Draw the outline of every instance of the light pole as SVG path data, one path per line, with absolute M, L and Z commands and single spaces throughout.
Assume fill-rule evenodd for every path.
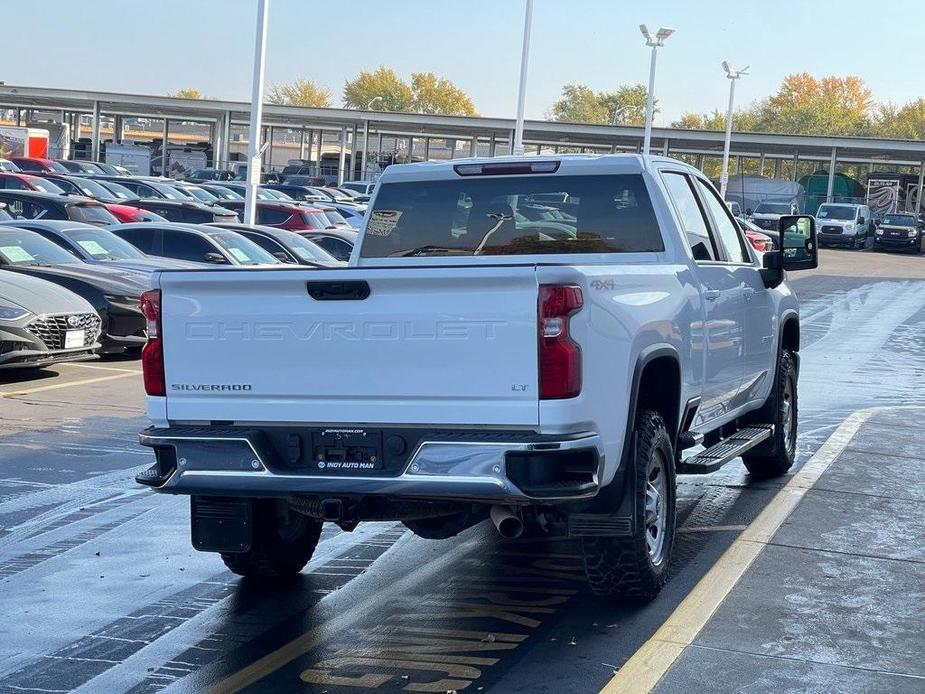
M 654 113 L 654 91 L 657 49 L 663 46 L 665 41 L 675 30 L 670 28 L 659 28 L 654 37 L 650 33 L 646 25 L 642 23 L 639 28 L 646 41 L 646 45 L 652 48 L 651 54 L 647 101 L 643 154 L 648 154 L 650 148 L 652 124 Z
M 262 121 L 267 23 L 268 0 L 257 0 L 257 18 L 252 97 L 249 131 L 248 158 L 244 220 L 245 224 L 254 224 L 256 208 L 256 195 L 261 173 L 261 158 L 266 145 L 261 145 L 260 139 Z
M 384 97 L 380 95 L 373 98 L 369 101 L 366 107 L 366 110 L 371 110 L 373 104 L 377 102 L 378 101 L 382 101 Z
M 747 75 L 748 66 L 740 70 L 733 70 L 727 61 L 723 61 L 722 66 L 730 83 L 729 99 L 726 120 L 722 168 L 720 180 L 720 193 L 724 201 L 728 182 L 728 167 L 730 154 L 734 99 L 735 85 L 737 80 L 744 75 Z
M 523 134 L 526 85 L 529 57 L 530 40 L 532 21 L 533 0 L 526 0 L 522 50 L 522 54 L 516 119 L 514 133 L 514 141 L 512 145 L 512 154 L 520 156 L 524 155 Z

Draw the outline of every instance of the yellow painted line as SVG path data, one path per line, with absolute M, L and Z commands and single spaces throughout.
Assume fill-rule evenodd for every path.
M 602 690 L 602 694 L 634 694 L 652 691 L 685 650 L 694 640 L 806 493 L 826 470 L 841 454 L 864 422 L 878 412 L 895 408 L 884 407 L 857 411 L 847 418 L 813 456 L 744 530 L 655 633 L 617 672 Z
M 32 388 L 9 391 L 0 391 L 0 398 L 7 398 L 33 394 L 48 391 L 61 389 L 76 386 L 93 384 L 123 378 L 138 374 L 135 372 L 127 371 L 115 374 L 93 378 L 54 384 Z
M 75 367 L 79 368 L 95 370 L 113 371 L 118 372 L 142 374 L 141 369 L 134 369 L 109 366 L 103 366 L 80 363 L 65 363 L 59 365 L 62 366 Z

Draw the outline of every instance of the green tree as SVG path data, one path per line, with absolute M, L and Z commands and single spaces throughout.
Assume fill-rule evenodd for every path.
M 416 112 L 426 114 L 472 116 L 476 115 L 474 104 L 466 93 L 449 80 L 439 77 L 433 73 L 412 73 L 411 77 L 412 105 L 412 110 Z
M 274 84 L 268 90 L 265 98 L 268 103 L 280 105 L 287 105 L 320 108 L 327 108 L 331 106 L 331 94 L 328 89 L 309 79 L 299 78 L 287 84 Z
M 392 69 L 381 66 L 373 72 L 362 71 L 355 79 L 346 82 L 343 94 L 344 107 L 358 109 L 367 109 L 383 111 L 406 112 L 411 111 L 413 107 L 414 97 L 411 87 L 396 74 Z
M 919 98 L 899 107 L 892 104 L 882 104 L 877 107 L 877 112 L 874 118 L 873 134 L 887 138 L 920 140 L 925 139 L 925 98 Z
M 194 88 L 186 88 L 167 94 L 168 97 L 190 99 L 201 99 L 205 98 L 199 90 Z
M 580 84 L 565 84 L 562 89 L 562 97 L 554 103 L 547 114 L 547 118 L 555 121 L 600 124 L 619 124 L 642 125 L 645 121 L 647 90 L 644 85 L 622 85 L 614 92 L 594 92 L 590 87 Z
M 612 124 L 631 125 L 641 126 L 645 124 L 647 100 L 647 87 L 641 84 L 622 85 L 614 92 L 601 92 L 597 93 L 597 100 L 607 109 L 607 122 Z
M 714 109 L 713 113 L 706 114 L 686 113 L 678 120 L 671 123 L 672 127 L 688 129 L 724 131 L 726 126 L 726 113 Z M 733 130 L 741 132 L 754 132 L 757 126 L 758 117 L 754 108 L 733 111 Z

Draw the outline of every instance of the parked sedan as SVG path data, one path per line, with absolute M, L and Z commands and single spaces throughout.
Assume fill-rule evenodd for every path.
M 156 221 L 164 219 L 159 216 L 136 205 L 130 204 L 117 198 L 112 192 L 101 184 L 85 176 L 42 173 L 31 177 L 43 179 L 61 189 L 65 194 L 91 198 L 98 201 L 120 222 Z M 140 201 L 132 200 L 137 203 Z
M 326 229 L 333 226 L 323 212 L 319 209 L 294 202 L 258 200 L 256 210 L 256 223 L 261 225 L 277 227 L 294 231 Z M 244 201 L 224 201 L 228 208 L 238 212 L 240 218 L 243 219 L 244 207 Z
M 90 303 L 102 321 L 101 351 L 112 353 L 140 349 L 146 340 L 146 321 L 139 308 L 139 295 L 149 287 L 146 274 L 84 263 L 60 247 L 34 232 L 5 225 L 0 227 L 0 273 L 15 272 L 47 280 L 78 294 Z
M 98 340 L 101 328 L 101 320 L 90 303 L 80 296 L 55 284 L 39 278 L 8 272 L 0 272 L 0 369 L 21 368 L 38 368 L 61 362 L 85 361 L 98 358 L 93 351 L 100 347 Z
M 173 222 L 195 224 L 226 221 L 231 222 L 239 221 L 237 213 L 233 210 L 222 206 L 208 205 L 198 201 L 185 200 L 147 199 L 139 202 L 146 210 L 154 213 L 167 220 Z
M 284 182 L 279 184 L 269 184 L 261 187 L 265 189 L 282 192 L 294 200 L 299 201 L 308 201 L 312 202 L 319 201 L 327 201 L 328 197 L 315 193 L 309 186 L 291 185 Z
M 763 229 L 752 222 L 735 216 L 735 221 L 751 243 L 752 242 L 749 234 L 757 235 L 759 234 L 763 237 L 770 239 L 771 244 L 769 250 L 773 250 L 780 247 L 780 236 L 779 231 L 770 229 Z M 756 244 L 752 243 L 753 247 Z M 755 236 L 756 239 L 760 238 Z
M 18 220 L 10 222 L 0 222 L 0 229 L 4 226 L 13 226 L 34 232 L 59 246 L 84 262 L 144 273 L 149 273 L 159 269 L 189 269 L 197 267 L 192 263 L 170 259 L 147 256 L 132 245 L 108 230 L 91 225 L 67 221 L 41 220 Z
M 241 266 L 280 265 L 281 261 L 250 240 L 233 231 L 202 225 L 175 223 L 169 224 L 155 223 L 117 225 L 111 229 L 113 233 L 125 240 L 147 255 L 170 258 L 204 264 Z
M 313 266 L 339 266 L 343 264 L 320 247 L 300 234 L 283 229 L 260 225 L 230 224 L 222 223 L 215 226 L 234 231 L 249 239 L 284 263 L 301 264 Z
M 195 182 L 220 181 L 233 180 L 235 175 L 233 171 L 213 168 L 205 168 L 192 171 L 186 178 L 187 181 Z
M 210 193 L 220 200 L 243 200 L 244 196 L 228 187 L 224 185 L 210 184 L 203 183 L 199 185 L 200 188 Z
M 8 211 L 15 217 L 27 219 L 39 218 L 77 221 L 104 226 L 118 223 L 118 219 L 109 212 L 100 202 L 87 198 L 29 191 L 0 190 L 0 202 L 6 203 Z
M 48 172 L 69 173 L 66 168 L 56 161 L 44 158 L 32 157 L 15 157 L 10 157 L 10 161 L 16 164 L 22 171 L 27 172 L 43 171 Z
M 19 190 L 34 191 L 62 195 L 66 194 L 65 190 L 58 186 L 53 182 L 39 176 L 22 173 L 2 172 L 0 175 L 0 189 L 5 190 Z
M 57 160 L 57 162 L 71 173 L 84 174 L 100 174 L 104 173 L 100 166 L 90 161 L 82 160 Z
M 349 260 L 359 232 L 349 230 L 337 229 L 330 229 L 322 231 L 304 231 L 299 233 L 325 250 L 329 253 L 336 259 L 345 262 Z
M 190 198 L 183 194 L 172 185 L 156 178 L 150 177 L 122 177 L 98 176 L 94 179 L 104 182 L 111 181 L 131 191 L 137 197 L 145 200 L 152 199 L 161 199 L 182 201 Z

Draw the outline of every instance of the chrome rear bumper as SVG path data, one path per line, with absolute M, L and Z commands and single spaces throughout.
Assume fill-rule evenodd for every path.
M 279 453 L 257 429 L 235 431 L 210 427 L 174 427 L 166 429 L 149 429 L 140 434 L 140 444 L 156 449 L 157 463 L 135 479 L 164 493 L 195 495 L 259 496 L 315 495 L 324 496 L 353 495 L 381 495 L 399 498 L 468 500 L 501 503 L 561 502 L 594 497 L 598 493 L 604 457 L 603 444 L 599 434 L 586 432 L 562 437 L 536 436 L 532 439 L 521 436 L 510 439 L 485 440 L 476 433 L 468 442 L 461 431 L 453 440 L 423 439 L 415 446 L 403 468 L 391 474 L 365 473 L 324 473 L 315 468 L 292 469 L 282 463 Z M 512 463 L 522 472 L 525 466 L 540 464 L 546 469 L 575 469 L 577 460 L 588 472 L 574 481 L 554 481 L 546 484 L 517 484 L 511 478 Z

